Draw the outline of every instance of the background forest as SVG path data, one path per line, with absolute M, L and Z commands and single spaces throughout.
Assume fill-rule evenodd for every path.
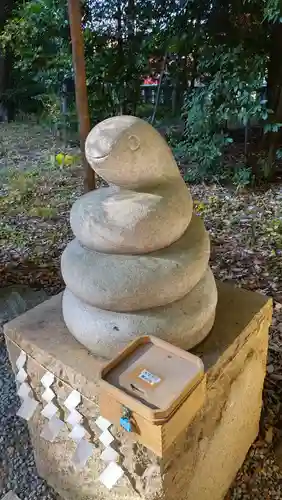
M 281 144 L 282 124 L 282 61 L 280 54 L 282 39 L 282 17 L 279 0 L 237 0 L 227 1 L 167 0 L 85 0 L 82 6 L 82 25 L 84 34 L 88 92 L 92 124 L 113 114 L 132 113 L 153 120 L 156 125 L 163 129 L 181 164 L 189 181 L 210 180 L 231 180 L 241 187 L 252 183 L 268 181 L 279 175 L 279 165 L 282 154 Z M 71 46 L 66 0 L 2 0 L 0 8 L 0 97 L 2 116 L 13 120 L 19 113 L 34 114 L 59 128 L 76 129 Z M 158 75 L 155 86 L 144 85 L 145 78 L 153 74 Z

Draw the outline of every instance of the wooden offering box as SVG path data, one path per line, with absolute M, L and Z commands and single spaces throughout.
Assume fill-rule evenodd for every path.
M 206 384 L 203 364 L 200 358 L 155 337 L 140 337 L 132 343 L 114 359 L 102 369 L 100 384 L 101 389 L 100 398 L 100 414 L 111 422 L 124 428 L 136 439 L 160 456 L 170 447 L 177 437 L 189 424 L 204 402 Z

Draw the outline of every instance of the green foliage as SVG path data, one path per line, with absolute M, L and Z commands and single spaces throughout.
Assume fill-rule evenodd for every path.
M 184 92 L 186 96 L 182 111 L 185 128 L 183 137 L 168 136 L 169 142 L 180 162 L 184 165 L 186 178 L 191 181 L 232 179 L 239 187 L 249 185 L 253 179 L 247 157 L 242 161 L 243 165 L 231 169 L 225 159 L 225 151 L 233 143 L 227 128 L 230 122 L 238 121 L 244 126 L 254 120 L 261 124 L 262 131 L 271 138 L 282 131 L 282 121 L 261 94 L 262 84 L 268 73 L 273 47 L 273 34 L 282 21 L 281 0 L 208 1 L 158 0 L 86 0 L 82 3 L 83 17 L 82 22 L 84 39 L 89 101 L 92 124 L 113 114 L 137 114 L 149 119 L 152 112 L 152 107 L 141 104 L 140 87 L 142 77 L 149 73 L 149 58 L 159 58 L 160 62 L 168 56 L 169 72 L 165 79 L 173 87 L 176 115 L 182 105 Z M 44 120 L 58 131 L 75 128 L 77 126 L 73 91 L 68 104 L 68 112 L 63 114 L 60 90 L 64 79 L 73 76 L 67 2 L 63 0 L 18 0 L 15 10 L 0 32 L 0 47 L 13 57 L 13 67 L 10 85 L 5 94 L 7 100 L 12 100 L 18 109 L 43 111 Z M 258 159 L 258 169 L 265 178 L 274 166 L 273 157 L 267 156 Z M 156 116 L 162 119 L 167 110 L 163 108 Z M 196 87 L 196 81 L 201 81 L 204 86 Z
M 259 120 L 263 118 L 267 112 L 266 102 L 261 100 L 260 89 L 262 84 L 265 67 L 263 59 L 259 56 L 250 57 L 242 62 L 244 51 L 242 45 L 233 49 L 222 45 L 218 47 L 209 47 L 202 55 L 199 67 L 208 71 L 209 75 L 204 87 L 195 89 L 188 93 L 184 106 L 185 132 L 182 146 L 184 154 L 196 165 L 195 178 L 211 180 L 215 177 L 224 177 L 223 160 L 224 147 L 233 142 L 227 132 L 227 123 L 235 120 L 245 125 L 253 118 Z
M 234 183 L 238 190 L 239 189 L 244 188 L 250 185 L 252 181 L 252 172 L 251 168 L 244 166 L 246 165 L 242 165 L 240 166 L 236 165 L 236 169 L 232 178 L 232 179 Z
M 269 239 L 274 247 L 281 249 L 282 247 L 282 222 L 280 218 L 274 218 L 266 225 L 265 230 L 266 234 L 268 235 Z
M 58 95 L 59 89 L 64 78 L 72 74 L 71 51 L 66 6 L 66 2 L 62 0 L 29 0 L 18 2 L 14 14 L 6 23 L 0 35 L 0 46 L 13 60 L 13 65 L 10 77 L 10 85 L 5 92 L 5 100 L 14 103 L 15 108 L 29 112 L 45 110 L 50 112 L 50 107 L 54 107 L 54 95 Z
M 1 34 L 0 39 L 2 48 L 12 50 L 15 57 L 15 62 L 14 67 L 21 75 L 28 74 L 33 82 L 41 84 L 44 91 L 50 92 L 57 88 L 63 78 L 70 75 L 72 70 L 68 22 L 66 7 L 64 0 L 29 0 L 22 3 L 16 11 L 14 15 L 6 24 L 4 29 Z

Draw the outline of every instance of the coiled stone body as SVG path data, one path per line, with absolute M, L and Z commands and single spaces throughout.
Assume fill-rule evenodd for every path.
M 208 264 L 210 252 L 209 238 L 202 221 L 192 213 L 192 201 L 190 192 L 182 179 L 170 149 L 158 132 L 146 122 L 130 115 L 106 119 L 91 130 L 86 142 L 86 155 L 90 164 L 100 176 L 110 183 L 109 187 L 90 192 L 78 199 L 72 207 L 70 219 L 75 238 L 63 252 L 61 263 L 62 274 L 66 284 L 63 300 L 63 315 L 70 332 L 83 344 L 95 354 L 110 358 L 137 336 L 144 334 L 156 335 L 185 349 L 191 348 L 208 334 L 213 324 L 217 299 L 216 285 Z

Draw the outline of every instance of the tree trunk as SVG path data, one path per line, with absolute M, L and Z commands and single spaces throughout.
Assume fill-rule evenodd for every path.
M 79 123 L 80 138 L 80 142 L 84 172 L 84 191 L 87 192 L 96 188 L 95 173 L 87 161 L 85 154 L 85 142 L 90 129 L 90 123 L 88 101 L 86 81 L 86 75 L 84 49 L 84 43 L 81 24 L 81 19 L 80 0 L 68 0 L 69 16 L 72 45 L 73 62 L 75 77 L 75 84 L 76 104 Z
M 127 79 L 126 83 L 127 87 L 126 106 L 126 112 L 129 114 L 135 114 L 136 112 L 137 105 L 140 95 L 140 82 L 138 73 L 136 70 L 136 59 L 138 56 L 138 45 L 135 30 L 136 8 L 135 4 L 135 0 L 128 0 L 127 15 L 126 19 L 127 27 L 127 42 L 128 52 Z
M 6 93 L 9 80 L 10 72 L 12 68 L 11 59 L 11 54 L 7 53 L 3 53 L 0 49 L 0 121 L 5 121 L 10 118 L 13 118 L 8 108 L 9 108 L 5 94 Z M 2 30 L 6 22 L 10 16 L 15 6 L 15 0 L 0 0 L 0 31 Z
M 123 44 L 122 23 L 122 15 L 121 0 L 118 0 L 116 17 L 117 23 L 117 53 L 118 51 L 117 58 L 117 72 L 120 72 L 124 67 L 124 48 Z M 124 78 L 121 74 L 121 89 L 119 93 L 119 112 L 121 115 L 125 113 L 125 83 Z
M 274 112 L 270 114 L 269 121 L 270 124 L 282 124 L 282 61 L 281 57 L 282 51 L 282 23 L 276 23 L 273 25 L 270 44 L 270 56 L 268 68 L 267 94 L 268 108 Z M 266 137 L 266 143 L 268 150 L 268 160 L 267 158 L 269 172 L 273 171 L 273 169 L 275 162 L 277 149 L 281 143 L 282 133 L 282 129 L 280 126 L 278 131 L 270 131 Z
M 6 81 L 7 79 L 6 64 L 5 55 L 0 53 L 0 122 L 8 121 L 7 120 L 8 118 L 6 106 L 5 99 Z

